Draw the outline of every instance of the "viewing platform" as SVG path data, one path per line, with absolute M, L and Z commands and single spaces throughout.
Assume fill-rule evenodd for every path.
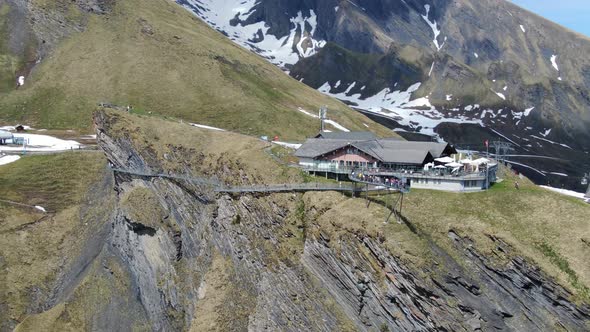
M 497 164 L 486 165 L 483 169 L 471 172 L 460 170 L 452 173 L 446 170 L 440 170 L 436 169 L 428 170 L 418 170 L 412 169 L 408 170 L 398 169 L 397 170 L 380 168 L 364 167 L 344 167 L 337 165 L 316 164 L 318 165 L 300 165 L 301 169 L 310 174 L 324 176 L 338 180 L 351 180 L 350 177 L 353 173 L 380 179 L 379 184 L 386 180 L 396 179 L 402 182 L 407 188 L 428 189 L 451 191 L 474 191 L 483 190 L 489 188 L 490 183 L 495 182 L 496 178 Z

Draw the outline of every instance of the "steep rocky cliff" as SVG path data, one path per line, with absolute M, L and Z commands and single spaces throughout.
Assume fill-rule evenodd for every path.
M 469 238 L 451 230 L 445 243 L 438 243 L 412 226 L 411 219 L 403 225 L 382 223 L 389 210 L 378 204 L 366 205 L 363 200 L 335 193 L 277 194 L 257 196 L 217 194 L 209 187 L 196 182 L 115 172 L 108 182 L 114 192 L 114 207 L 107 215 L 107 220 L 93 224 L 84 253 L 60 272 L 51 299 L 30 309 L 30 315 L 16 327 L 20 330 L 34 329 L 42 324 L 56 330 L 65 327 L 98 330 L 253 330 L 317 331 L 346 330 L 354 331 L 417 330 L 581 330 L 589 328 L 590 314 L 588 305 L 573 303 L 571 293 L 500 239 L 489 238 L 494 245 L 491 253 L 483 255 Z M 133 117 L 114 111 L 99 111 L 95 116 L 99 142 L 112 167 L 144 174 L 166 173 L 211 178 L 230 184 L 272 183 L 304 180 L 297 172 L 275 163 L 266 152 L 264 143 L 235 134 L 210 131 L 153 119 Z

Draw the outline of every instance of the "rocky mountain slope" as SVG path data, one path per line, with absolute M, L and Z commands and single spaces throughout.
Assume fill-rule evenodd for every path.
M 267 62 L 235 45 L 173 2 L 163 0 L 157 1 L 70 0 L 48 1 L 0 0 L 1 25 L 0 34 L 0 81 L 0 121 L 13 125 L 18 122 L 39 128 L 92 130 L 91 113 L 98 103 L 133 106 L 134 112 L 172 117 L 255 135 L 278 136 L 283 139 L 302 139 L 317 132 L 320 123 L 313 116 L 322 105 L 329 106 L 331 119 L 348 130 L 370 129 L 387 136 L 390 131 L 332 99 L 292 79 Z M 17 89 L 15 84 L 18 76 L 24 76 L 25 84 Z
M 107 173 L 100 174 L 79 204 L 80 214 L 71 214 L 72 231 L 63 235 L 64 244 L 85 242 L 85 246 L 46 247 L 54 252 L 49 261 L 64 257 L 47 276 L 15 290 L 8 284 L 9 303 L 2 302 L 2 330 L 29 331 L 43 326 L 46 330 L 188 330 L 201 331 L 254 330 L 316 331 L 433 330 L 459 331 L 490 330 L 583 330 L 590 327 L 590 308 L 583 303 L 587 297 L 587 288 L 572 285 L 552 272 L 555 266 L 549 257 L 531 255 L 523 256 L 517 234 L 509 241 L 494 235 L 501 227 L 476 216 L 468 222 L 433 223 L 420 217 L 428 208 L 417 214 L 409 210 L 404 224 L 382 223 L 389 211 L 376 200 L 368 208 L 364 200 L 335 193 L 277 194 L 259 196 L 215 194 L 210 187 L 187 181 Z M 237 134 L 194 128 L 181 123 L 128 115 L 119 111 L 100 110 L 95 117 L 100 145 L 112 166 L 139 172 L 180 174 L 214 178 L 229 184 L 296 182 L 305 180 L 298 172 L 277 163 L 264 148 L 266 143 Z M 570 209 L 572 220 L 579 223 L 589 207 L 524 184 L 521 194 L 532 200 L 550 197 L 562 208 Z M 4 234 L 25 236 L 39 232 L 43 222 L 3 230 Z M 27 264 L 11 257 L 1 274 L 11 278 Z M 581 285 L 590 277 L 584 266 L 568 259 Z M 476 227 L 482 222 L 495 229 L 469 235 L 464 227 Z M 13 250 L 20 251 L 34 244 L 19 241 Z M 586 229 L 572 225 L 580 236 L 590 236 Z M 550 249 L 561 235 L 545 239 Z M 413 201 L 427 198 L 416 192 Z M 13 307 L 14 299 L 20 299 L 21 306 Z M 543 236 L 544 232 L 533 231 L 528 234 Z
M 565 160 L 561 162 L 513 157 L 514 161 L 534 167 L 527 172 L 540 182 L 559 182 L 573 186 L 579 179 L 565 179 L 550 172 L 565 173 L 575 178 L 590 166 L 590 136 L 587 129 L 590 124 L 590 63 L 585 55 L 590 51 L 590 40 L 522 9 L 505 0 L 473 1 L 469 0 L 451 1 L 406 0 L 254 1 L 178 0 L 188 9 L 239 44 L 261 55 L 290 73 L 295 78 L 358 109 L 372 113 L 389 127 L 435 135 L 465 148 L 484 150 L 483 142 L 486 138 L 514 143 L 516 155 L 547 155 Z M 458 137 L 457 131 L 468 132 L 464 137 Z M 457 124 L 468 125 L 456 131 Z

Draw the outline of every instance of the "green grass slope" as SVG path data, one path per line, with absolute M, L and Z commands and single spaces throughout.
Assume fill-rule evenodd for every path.
M 0 200 L 0 239 L 0 331 L 8 331 L 10 326 L 22 321 L 32 307 L 48 300 L 56 279 L 65 266 L 77 258 L 89 243 L 84 240 L 96 235 L 97 230 L 108 217 L 113 206 L 105 203 L 109 198 L 111 192 L 107 190 L 100 202 L 98 198 L 88 199 L 92 191 L 99 192 L 96 185 L 105 178 L 106 159 L 99 153 L 79 153 L 75 152 L 57 155 L 39 156 L 25 156 L 15 163 L 0 166 Z M 4 200 L 26 204 L 43 206 L 49 212 L 45 214 L 32 208 L 8 203 Z
M 404 214 L 411 223 L 440 243 L 449 243 L 448 234 L 451 230 L 474 240 L 478 247 L 486 253 L 491 253 L 495 245 L 490 236 L 500 238 L 507 242 L 523 255 L 532 259 L 539 266 L 573 291 L 581 300 L 590 301 L 590 266 L 587 258 L 590 253 L 590 205 L 578 199 L 561 195 L 539 187 L 527 179 L 521 179 L 505 169 L 500 174 L 504 181 L 493 186 L 490 191 L 470 194 L 459 194 L 425 190 L 412 190 L 404 204 Z M 520 189 L 515 189 L 514 181 L 519 181 Z
M 0 95 L 0 122 L 21 122 L 40 127 L 59 129 L 68 128 L 91 129 L 91 113 L 99 101 L 122 105 L 132 105 L 136 110 L 216 126 L 249 134 L 277 135 L 286 139 L 299 139 L 314 134 L 320 125 L 316 120 L 298 111 L 300 107 L 314 113 L 322 104 L 330 108 L 329 117 L 351 130 L 366 130 L 365 123 L 374 131 L 383 135 L 393 135 L 390 131 L 374 123 L 338 102 L 294 80 L 263 59 L 236 45 L 173 2 L 163 0 L 131 1 L 117 1 L 110 13 L 103 15 L 90 15 L 84 32 L 73 34 L 61 42 L 51 55 L 37 67 L 23 88 Z

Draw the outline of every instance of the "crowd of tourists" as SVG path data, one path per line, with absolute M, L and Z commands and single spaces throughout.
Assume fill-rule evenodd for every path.
M 351 178 L 358 181 L 392 188 L 400 189 L 404 189 L 406 185 L 404 182 L 399 179 L 394 177 L 390 177 L 374 175 L 365 173 L 358 171 L 351 171 Z

